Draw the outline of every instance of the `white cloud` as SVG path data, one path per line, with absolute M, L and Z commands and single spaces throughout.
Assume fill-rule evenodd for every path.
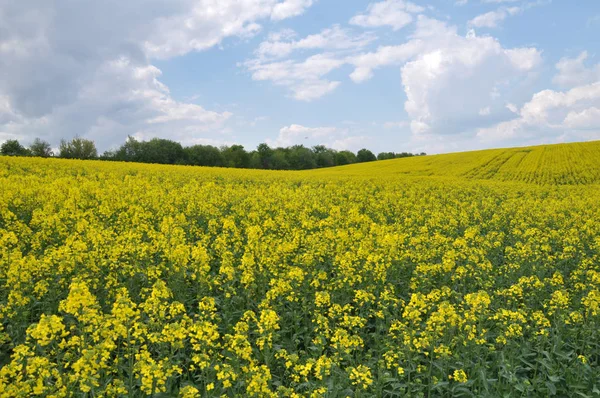
M 280 129 L 278 137 L 274 140 L 267 140 L 267 143 L 272 146 L 279 147 L 285 147 L 297 144 L 302 144 L 305 142 L 314 142 L 315 140 L 318 142 L 325 142 L 325 138 L 338 133 L 338 129 L 334 127 L 308 127 L 297 124 L 293 124 L 289 126 L 285 126 Z
M 308 127 L 297 124 L 281 127 L 277 138 L 274 140 L 267 139 L 266 141 L 270 146 L 277 147 L 281 146 L 285 147 L 295 145 L 303 145 L 307 147 L 311 147 L 315 145 L 324 145 L 330 148 L 341 150 L 355 150 L 360 149 L 369 138 L 363 135 L 351 135 L 348 129 L 342 129 L 335 127 Z
M 146 51 L 150 56 L 158 58 L 166 58 L 185 54 L 191 51 L 200 51 L 217 45 L 225 38 L 234 36 L 243 37 L 252 36 L 262 28 L 256 21 L 269 17 L 274 20 L 280 20 L 300 15 L 313 4 L 313 0 L 286 0 L 281 2 L 277 0 L 247 0 L 243 1 L 235 0 L 175 0 L 174 3 L 185 3 L 184 12 L 177 13 L 171 16 L 158 18 L 151 35 L 145 42 Z
M 323 29 L 320 33 L 307 36 L 299 40 L 291 40 L 295 35 L 293 31 L 287 30 L 269 35 L 268 40 L 262 42 L 255 52 L 258 58 L 280 58 L 288 56 L 295 50 L 309 50 L 313 49 L 334 50 L 339 50 L 356 49 L 364 47 L 376 39 L 372 34 L 366 33 L 354 35 L 348 30 L 342 28 L 338 25 L 334 25 L 331 28 Z
M 330 28 L 324 29 L 319 33 L 296 39 L 293 31 L 287 30 L 269 35 L 267 40 L 263 41 L 255 52 L 255 58 L 248 60 L 242 64 L 251 74 L 253 80 L 260 81 L 269 81 L 276 85 L 285 87 L 290 91 L 293 98 L 305 101 L 312 101 L 332 92 L 339 86 L 340 82 L 327 79 L 326 75 L 345 64 L 347 56 L 365 47 L 375 39 L 374 35 L 367 33 L 355 34 L 347 29 L 343 29 L 338 24 Z M 294 53 L 304 50 L 326 50 L 326 52 L 309 56 L 303 60 L 295 58 Z
M 326 146 L 338 150 L 350 150 L 355 152 L 369 144 L 369 137 L 363 135 L 359 136 L 351 136 L 343 138 L 336 139 Z
M 409 126 L 409 122 L 407 121 L 402 121 L 398 122 L 385 122 L 382 126 L 386 129 L 400 129 L 405 128 Z
M 412 129 L 414 134 L 433 133 L 453 134 L 474 127 L 483 122 L 479 113 L 480 109 L 489 107 L 492 115 L 505 107 L 498 103 L 501 89 L 519 83 L 520 79 L 542 62 L 540 54 L 536 49 L 504 49 L 497 40 L 489 36 L 479 37 L 470 31 L 466 36 L 459 35 L 454 27 L 449 27 L 441 22 L 421 17 L 414 37 L 423 38 L 422 49 L 415 58 L 404 65 L 401 73 L 403 85 L 407 96 L 405 109 L 412 120 Z
M 339 86 L 340 82 L 336 81 L 316 80 L 309 80 L 307 81 L 302 81 L 299 85 L 292 87 L 293 94 L 294 98 L 299 100 L 306 101 L 311 101 L 319 98 L 335 90 Z
M 271 18 L 274 20 L 281 20 L 300 15 L 308 8 L 311 7 L 314 2 L 313 0 L 286 0 L 281 3 L 276 4 L 273 9 L 271 13 Z
M 590 67 L 585 66 L 585 62 L 588 58 L 588 54 L 587 51 L 583 51 L 575 58 L 564 57 L 555 65 L 558 70 L 558 74 L 553 79 L 554 83 L 562 87 L 572 87 L 593 82 L 600 81 L 600 63 Z
M 487 116 L 491 114 L 491 108 L 488 106 L 484 108 L 481 108 L 479 111 L 479 115 L 483 116 Z
M 530 101 L 523 105 L 519 112 L 519 117 L 487 128 L 483 128 L 478 131 L 478 136 L 483 139 L 490 140 L 499 140 L 511 138 L 518 136 L 542 136 L 549 138 L 562 136 L 566 132 L 570 135 L 600 138 L 600 81 L 590 84 L 579 86 L 566 91 L 543 90 L 535 94 Z
M 246 68 L 252 73 L 252 79 L 259 81 L 270 81 L 277 85 L 283 86 L 290 89 L 294 98 L 300 100 L 309 101 L 320 97 L 334 90 L 340 83 L 336 81 L 329 81 L 322 78 L 333 70 L 338 68 L 344 64 L 343 60 L 338 59 L 333 55 L 325 53 L 312 56 L 303 61 L 299 62 L 288 60 L 276 62 L 264 62 L 258 59 L 250 60 L 245 63 Z
M 497 10 L 485 13 L 474 18 L 468 22 L 469 26 L 478 27 L 482 27 L 493 28 L 498 27 L 499 23 L 505 20 L 509 16 L 517 15 L 523 11 L 523 9 L 519 7 L 512 7 L 508 8 L 501 8 Z
M 373 70 L 386 66 L 398 65 L 402 65 L 408 60 L 417 54 L 423 47 L 423 43 L 418 40 L 413 40 L 404 44 L 395 46 L 385 46 L 379 47 L 376 51 L 357 55 L 347 59 L 355 68 L 349 77 L 356 83 L 360 83 L 370 79 L 373 75 Z
M 51 114 L 38 117 L 21 118 L 18 121 L 4 125 L 3 130 L 8 133 L 42 137 L 52 142 L 56 142 L 63 137 L 69 137 L 64 132 L 78 133 L 94 140 L 100 148 L 108 148 L 117 143 L 121 143 L 130 134 L 137 134 L 149 138 L 156 137 L 171 138 L 186 143 L 202 138 L 206 134 L 220 131 L 231 116 L 229 112 L 215 112 L 207 110 L 198 105 L 176 101 L 170 95 L 166 86 L 159 81 L 160 70 L 151 65 L 135 65 L 125 58 L 114 61 L 109 61 L 101 65 L 80 90 L 77 101 L 55 107 Z M 117 86 L 112 82 L 119 82 Z
M 505 107 L 513 113 L 518 113 L 518 109 L 515 105 L 511 103 L 507 103 Z
M 259 58 L 248 61 L 244 64 L 251 73 L 254 80 L 270 81 L 277 85 L 288 87 L 295 99 L 310 101 L 333 91 L 342 83 L 338 80 L 332 81 L 327 78 L 329 72 L 351 64 L 354 68 L 349 77 L 356 83 L 364 82 L 372 77 L 375 70 L 385 66 L 400 66 L 402 85 L 407 97 L 404 107 L 408 115 L 408 124 L 414 134 L 456 134 L 485 126 L 491 120 L 502 120 L 512 116 L 506 102 L 520 102 L 519 88 L 542 63 L 541 54 L 536 48 L 504 48 L 495 38 L 488 36 L 477 36 L 472 30 L 464 36 L 457 33 L 457 28 L 435 19 L 419 16 L 414 31 L 405 43 L 393 46 L 383 46 L 373 51 L 358 53 L 354 50 L 329 50 L 321 54 L 313 55 L 304 60 L 282 59 L 272 61 Z M 287 39 L 293 49 L 305 39 Z M 265 54 L 270 52 L 258 49 L 257 54 Z M 275 43 L 282 35 L 278 35 L 270 42 Z M 341 42 L 356 43 L 356 39 Z
M 151 65 L 152 59 L 172 57 L 213 47 L 229 37 L 247 37 L 259 31 L 261 20 L 280 19 L 299 14 L 311 5 L 313 1 L 246 0 L 152 0 L 51 2 L 43 0 L 32 0 L 27 2 L 3 1 L 0 9 L 0 134 L 25 137 L 42 136 L 55 144 L 60 136 L 68 138 L 76 134 L 98 137 L 101 149 L 123 141 L 127 135 L 139 132 L 146 134 L 161 134 L 170 139 L 182 131 L 181 140 L 194 139 L 203 131 L 222 131 L 222 125 L 231 115 L 227 112 L 212 112 L 198 105 L 176 101 L 159 81 L 160 70 Z
M 564 126 L 568 128 L 577 129 L 600 129 L 600 108 L 596 107 L 592 107 L 579 111 L 572 111 L 568 113 L 564 120 Z
M 350 24 L 366 27 L 392 26 L 393 30 L 397 30 L 411 23 L 413 20 L 412 14 L 424 11 L 424 8 L 408 1 L 400 0 L 386 0 L 369 4 L 366 13 L 357 15 L 350 20 Z

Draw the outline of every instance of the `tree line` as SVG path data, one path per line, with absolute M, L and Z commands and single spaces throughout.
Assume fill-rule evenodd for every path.
M 216 147 L 211 145 L 201 145 L 183 146 L 178 142 L 166 139 L 156 138 L 146 141 L 137 140 L 130 136 L 118 149 L 107 151 L 99 156 L 94 141 L 75 136 L 72 140 L 61 140 L 57 153 L 54 153 L 49 143 L 38 138 L 28 147 L 22 145 L 16 140 L 5 141 L 0 148 L 0 155 L 15 156 L 56 157 L 71 159 L 93 159 L 131 162 L 242 168 L 284 170 L 299 170 L 319 168 L 373 161 L 425 155 L 425 153 L 414 154 L 407 152 L 396 153 L 392 152 L 382 152 L 376 155 L 365 147 L 356 153 L 346 150 L 339 151 L 319 145 L 310 148 L 300 145 L 273 148 L 263 142 L 254 150 L 248 151 L 241 145 L 236 145 Z

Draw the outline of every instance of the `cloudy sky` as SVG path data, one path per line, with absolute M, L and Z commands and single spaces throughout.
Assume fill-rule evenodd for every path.
M 600 139 L 600 0 L 436 0 L 428 1 L 380 0 L 0 0 L 0 141 L 17 138 L 26 145 L 37 136 L 57 145 L 60 139 L 78 135 L 95 140 L 101 151 L 116 147 L 130 135 L 143 139 L 163 136 L 187 144 L 243 144 L 250 150 L 263 141 L 275 146 L 324 144 L 337 149 L 356 150 L 366 146 L 374 151 L 423 151 L 437 153 L 483 148 Z

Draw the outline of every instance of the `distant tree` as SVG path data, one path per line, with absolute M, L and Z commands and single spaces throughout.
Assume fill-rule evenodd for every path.
M 338 165 L 345 165 L 355 163 L 357 162 L 357 157 L 353 152 L 345 150 L 346 151 L 340 151 L 335 154 L 335 164 Z
M 314 154 L 312 150 L 301 145 L 295 145 L 289 148 L 288 147 L 287 157 L 290 168 L 294 170 L 300 170 L 311 169 L 316 167 L 316 163 Z
M 225 166 L 229 167 L 242 168 L 248 168 L 250 163 L 250 157 L 242 145 L 233 145 L 229 147 L 225 146 L 221 148 L 221 152 L 224 159 Z
M 335 158 L 335 151 L 326 147 L 323 145 L 317 145 L 312 148 L 315 158 L 316 166 L 320 168 L 323 167 L 330 167 L 336 165 Z
M 113 160 L 138 162 L 164 164 L 188 164 L 188 155 L 180 143 L 168 139 L 154 138 L 149 141 L 138 141 L 133 137 L 129 136 L 124 144 L 112 154 Z M 106 153 L 105 156 L 111 156 L 111 153 Z
M 290 165 L 287 158 L 287 153 L 286 149 L 282 148 L 276 148 L 273 153 L 271 160 L 271 168 L 277 170 L 283 170 L 290 169 Z
M 359 150 L 359 156 L 350 151 L 338 151 L 319 145 L 309 148 L 300 145 L 272 148 L 266 143 L 259 144 L 255 150 L 249 152 L 241 145 L 223 146 L 219 148 L 209 145 L 195 145 L 188 147 L 183 147 L 180 143 L 165 139 L 155 138 L 149 141 L 138 141 L 130 136 L 118 149 L 105 152 L 101 159 L 147 163 L 174 164 L 262 169 L 289 170 L 301 170 L 350 164 L 360 161 L 371 161 L 377 159 L 373 153 L 366 149 Z M 68 143 L 61 141 L 61 157 L 74 157 L 72 147 L 84 140 L 77 138 Z M 379 159 L 401 156 L 415 156 L 409 153 L 395 154 L 391 152 L 383 152 L 379 154 Z
M 396 156 L 397 155 L 393 152 L 382 152 L 377 155 L 377 160 L 381 160 L 394 159 Z
M 258 145 L 256 152 L 258 156 L 261 168 L 265 169 L 269 169 L 273 168 L 273 161 L 272 159 L 274 154 L 274 150 L 270 148 L 268 144 L 262 143 Z
M 166 139 L 154 138 L 149 141 L 141 142 L 141 157 L 145 163 L 171 164 L 185 164 L 185 153 L 181 143 Z
M 257 151 L 255 150 L 250 152 L 249 153 L 249 166 L 247 166 L 251 169 L 264 169 L 259 155 Z
M 104 160 L 114 161 L 118 160 L 116 157 L 117 150 L 106 150 L 103 154 L 99 156 L 99 159 Z
M 93 159 L 97 158 L 97 150 L 95 145 L 93 141 L 85 139 L 79 137 L 75 137 L 70 141 L 61 140 L 59 151 L 59 157 L 63 158 L 74 159 Z
M 0 150 L 0 154 L 7 156 L 30 156 L 30 151 L 19 143 L 18 140 L 7 140 L 1 145 Z
M 48 157 L 53 156 L 53 152 L 49 143 L 39 138 L 35 138 L 35 139 L 29 148 L 32 156 L 41 157 Z
M 220 150 L 214 146 L 208 145 L 193 145 L 195 146 L 186 147 L 184 150 L 186 154 L 187 160 L 189 165 L 206 166 L 224 166 L 224 160 Z
M 370 151 L 370 150 L 362 148 L 364 149 L 359 150 L 357 154 L 357 161 L 360 162 L 368 162 L 377 160 L 376 156 Z
M 424 152 L 422 152 L 417 155 L 419 156 L 426 156 L 426 153 Z
M 120 161 L 141 161 L 142 147 L 142 143 L 138 141 L 132 136 L 128 136 L 128 137 L 124 144 L 115 151 L 113 152 L 105 152 L 104 156 Z

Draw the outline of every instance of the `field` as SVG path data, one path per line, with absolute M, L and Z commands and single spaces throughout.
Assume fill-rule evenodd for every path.
M 282 172 L 23 158 L 0 157 L 0 397 L 49 396 L 114 397 L 118 396 L 391 397 L 471 396 L 492 397 L 600 396 L 600 142 L 485 151 L 392 160 L 302 172 Z

